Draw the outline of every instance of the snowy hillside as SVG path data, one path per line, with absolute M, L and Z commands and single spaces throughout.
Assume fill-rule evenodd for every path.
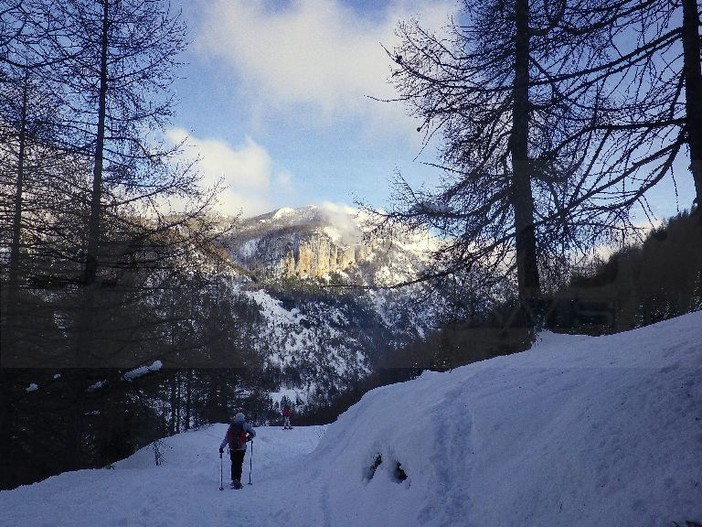
M 447 302 L 441 293 L 419 284 L 399 289 L 369 289 L 365 286 L 391 285 L 416 278 L 425 267 L 436 244 L 427 236 L 394 232 L 389 237 L 370 241 L 363 236 L 369 219 L 351 209 L 328 205 L 293 209 L 282 209 L 253 218 L 242 220 L 226 244 L 234 267 L 245 272 L 232 277 L 231 295 L 247 310 L 255 309 L 257 316 L 237 321 L 236 325 L 247 338 L 247 343 L 263 356 L 266 365 L 282 383 L 276 391 L 293 391 L 293 399 L 305 403 L 331 404 L 333 396 L 353 387 L 370 374 L 384 356 L 413 342 L 438 326 L 439 316 Z
M 218 444 L 226 428 L 222 424 L 164 440 L 164 465 L 154 467 L 152 450 L 148 447 L 110 470 L 88 470 L 60 475 L 34 485 L 0 493 L 0 525 L 11 527 L 47 525 L 94 526 L 275 526 L 530 526 L 654 526 L 669 527 L 689 521 L 702 522 L 702 311 L 638 330 L 607 337 L 578 337 L 544 334 L 531 351 L 466 366 L 447 373 L 426 373 L 417 380 L 373 390 L 329 427 L 298 427 L 291 431 L 261 427 L 253 447 L 253 486 L 220 492 Z M 250 458 L 247 454 L 244 477 L 247 481 Z
M 285 278 L 316 279 L 323 282 L 346 283 L 357 285 L 392 285 L 415 278 L 429 263 L 431 253 L 439 249 L 438 241 L 427 233 L 409 233 L 399 227 L 386 230 L 382 236 L 367 237 L 373 226 L 369 215 L 357 210 L 327 204 L 296 209 L 285 208 L 252 218 L 241 220 L 227 243 L 233 262 L 247 270 L 260 281 Z

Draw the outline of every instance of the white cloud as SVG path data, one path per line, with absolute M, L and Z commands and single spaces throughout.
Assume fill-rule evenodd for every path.
M 190 136 L 182 128 L 174 128 L 167 131 L 167 138 L 175 144 L 185 140 L 184 154 L 190 158 L 199 158 L 198 167 L 203 177 L 202 185 L 211 186 L 221 180 L 223 189 L 219 196 L 217 210 L 226 215 L 235 215 L 241 212 L 247 216 L 268 212 L 274 205 L 272 198 L 273 192 L 277 197 L 293 193 L 293 176 L 288 171 L 276 169 L 268 152 L 250 137 L 246 137 L 243 144 L 233 147 L 218 139 L 206 139 Z
M 360 117 L 375 124 L 389 119 L 406 118 L 400 104 L 387 105 L 370 100 L 365 96 L 392 97 L 396 95 L 387 82 L 390 62 L 380 43 L 391 49 L 396 41 L 394 30 L 398 20 L 419 14 L 424 26 L 438 28 L 445 24 L 450 13 L 456 9 L 455 1 L 394 0 L 373 20 L 358 13 L 338 0 L 294 0 L 287 5 L 273 10 L 266 7 L 266 2 L 253 0 L 215 0 L 203 4 L 203 21 L 196 43 L 198 50 L 216 60 L 223 60 L 236 70 L 238 83 L 243 83 L 242 91 L 256 105 L 262 104 L 281 110 L 293 106 L 303 106 L 314 111 L 309 117 L 323 118 L 325 122 L 338 117 Z

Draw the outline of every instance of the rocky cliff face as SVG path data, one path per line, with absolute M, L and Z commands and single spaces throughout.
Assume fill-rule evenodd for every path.
M 327 236 L 320 233 L 312 234 L 306 239 L 294 243 L 280 264 L 283 276 L 287 278 L 293 277 L 302 278 L 322 278 L 333 273 L 344 272 L 350 268 L 358 265 L 365 252 L 362 245 L 342 246 L 338 245 Z
M 378 276 L 384 275 L 387 280 L 393 274 L 400 281 L 417 272 L 426 263 L 431 247 L 427 240 L 407 239 L 389 239 L 369 241 L 364 235 L 364 219 L 354 211 L 328 207 L 309 207 L 301 209 L 283 209 L 261 216 L 243 221 L 229 244 L 232 257 L 235 262 L 252 273 L 256 278 L 263 281 L 280 279 L 325 280 L 342 278 L 358 285 L 372 285 L 378 283 Z

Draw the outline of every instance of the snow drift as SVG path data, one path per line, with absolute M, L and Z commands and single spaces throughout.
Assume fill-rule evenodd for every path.
M 671 526 L 689 521 L 702 522 L 702 313 L 696 313 L 645 328 L 608 337 L 574 337 L 547 333 L 527 352 L 474 364 L 446 373 L 426 373 L 417 380 L 373 390 L 329 427 L 299 427 L 286 433 L 277 428 L 259 428 L 254 450 L 254 486 L 219 492 L 219 459 L 216 449 L 226 427 L 218 425 L 165 440 L 164 464 L 156 467 L 148 447 L 116 466 L 116 470 L 90 470 L 60 475 L 38 484 L 0 493 L 0 524 L 4 526 L 41 525 L 150 525 L 349 526 L 617 526 Z M 250 457 L 246 458 L 244 480 L 248 475 Z
M 698 313 L 643 329 L 608 337 L 572 337 L 546 333 L 529 352 L 478 363 L 445 374 L 427 373 L 416 381 L 373 391 L 342 417 L 330 430 L 315 454 L 321 459 L 338 460 L 328 473 L 329 502 L 335 504 L 338 525 L 400 525 L 402 520 L 414 525 L 537 526 L 564 525 L 599 526 L 672 526 L 673 521 L 702 520 L 702 316 Z M 379 454 L 382 461 L 371 480 L 363 476 Z M 408 478 L 400 482 L 395 473 L 398 462 Z

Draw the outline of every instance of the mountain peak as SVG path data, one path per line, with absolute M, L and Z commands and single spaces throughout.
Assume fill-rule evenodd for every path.
M 398 282 L 414 277 L 423 268 L 432 249 L 435 245 L 427 234 L 422 240 L 397 232 L 383 238 L 371 239 L 368 235 L 370 228 L 370 217 L 354 208 L 329 204 L 297 208 L 282 208 L 241 222 L 239 229 L 230 239 L 229 244 L 232 260 L 262 278 L 273 279 L 284 278 L 327 279 L 332 275 L 344 275 L 357 285 L 372 285 L 377 283 L 377 277 L 382 275 L 385 279 L 396 278 Z

